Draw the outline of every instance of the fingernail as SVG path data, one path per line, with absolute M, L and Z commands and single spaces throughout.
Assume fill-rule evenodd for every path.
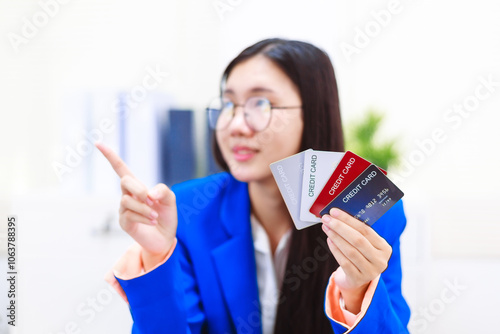
M 324 223 L 326 223 L 330 222 L 332 218 L 328 215 L 323 215 L 322 218 L 321 218 Z
M 335 208 L 333 208 L 330 210 L 330 214 L 332 217 L 336 217 L 339 216 L 340 212 L 339 209 Z
M 150 220 L 151 225 L 157 225 L 158 221 L 157 223 L 157 220 Z
M 151 218 L 155 219 L 158 218 L 159 215 L 158 214 L 156 211 L 151 211 L 151 215 L 150 213 Z
M 322 227 L 325 232 L 327 232 L 331 229 L 325 224 L 322 224 Z
M 155 203 L 148 197 L 146 199 L 146 203 L 150 206 L 151 206 Z

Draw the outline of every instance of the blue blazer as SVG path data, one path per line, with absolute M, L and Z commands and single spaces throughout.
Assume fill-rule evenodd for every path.
M 211 333 L 215 334 L 244 333 L 262 333 L 254 251 L 250 220 L 250 205 L 247 184 L 238 181 L 227 173 L 220 173 L 205 178 L 189 181 L 173 187 L 177 200 L 179 222 L 177 236 L 178 243 L 170 259 L 146 275 L 129 280 L 118 280 L 127 296 L 134 323 L 132 333 Z M 387 270 L 382 274 L 371 303 L 363 318 L 350 333 L 406 333 L 410 314 L 409 308 L 401 294 L 401 275 L 399 237 L 404 229 L 406 222 L 401 202 L 397 204 L 373 225 L 374 229 L 391 244 L 393 251 Z M 347 329 L 335 321 L 331 321 L 333 333 L 344 333 Z

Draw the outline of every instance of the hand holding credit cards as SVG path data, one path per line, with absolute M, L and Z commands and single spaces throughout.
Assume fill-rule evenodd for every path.
M 315 224 L 321 222 L 320 216 L 328 213 L 331 208 L 337 207 L 371 226 L 374 223 L 398 201 L 404 196 L 403 192 L 387 178 L 385 171 L 366 160 L 349 151 L 343 152 L 316 151 L 309 149 L 273 163 L 269 165 L 297 229 L 302 229 Z

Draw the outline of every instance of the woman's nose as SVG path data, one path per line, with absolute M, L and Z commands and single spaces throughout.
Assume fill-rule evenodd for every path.
M 243 106 L 241 105 L 236 105 L 234 110 L 234 114 L 233 118 L 230 123 L 229 126 L 231 134 L 249 134 L 253 132 L 252 130 L 248 125 L 245 118 L 245 111 Z

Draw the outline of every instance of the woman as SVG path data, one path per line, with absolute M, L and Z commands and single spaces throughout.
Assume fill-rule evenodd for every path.
M 133 333 L 342 333 L 352 327 L 352 333 L 405 333 L 410 311 L 401 293 L 401 271 L 399 254 L 399 237 L 406 223 L 401 203 L 397 204 L 371 228 L 338 209 L 333 209 L 321 219 L 323 223 L 300 231 L 295 229 L 268 165 L 305 149 L 343 151 L 343 141 L 336 81 L 331 62 L 325 53 L 308 43 L 278 39 L 267 39 L 247 48 L 230 63 L 224 72 L 221 85 L 222 108 L 209 108 L 209 119 L 215 130 L 214 150 L 216 158 L 226 172 L 174 186 L 171 190 L 162 183 L 149 190 L 137 180 L 117 155 L 101 144 L 96 144 L 120 177 L 123 194 L 120 209 L 120 225 L 137 242 L 117 264 L 108 279 L 129 303 L 134 321 Z

